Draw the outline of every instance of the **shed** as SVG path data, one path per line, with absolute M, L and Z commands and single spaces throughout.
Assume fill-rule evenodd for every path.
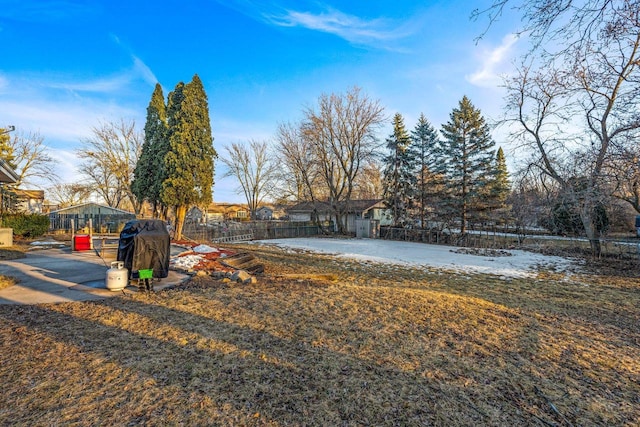
M 273 218 L 273 212 L 274 212 L 272 208 L 266 206 L 262 206 L 256 210 L 256 219 L 261 220 L 272 220 Z

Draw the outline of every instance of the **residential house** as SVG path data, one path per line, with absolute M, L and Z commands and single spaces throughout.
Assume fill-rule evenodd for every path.
M 386 214 L 386 207 L 381 199 L 366 199 L 364 200 L 351 200 L 348 204 L 341 202 L 341 207 L 346 205 L 346 230 L 349 232 L 356 232 L 355 219 L 374 219 L 380 221 L 380 225 L 388 225 L 389 221 Z M 317 218 L 320 221 L 326 221 L 335 220 L 334 211 L 330 203 L 326 202 L 307 202 L 298 203 L 288 208 L 287 211 L 290 221 L 311 221 Z
M 274 211 L 272 208 L 266 206 L 262 206 L 256 210 L 256 219 L 259 220 L 272 220 Z
M 204 211 L 198 207 L 194 207 L 188 212 L 187 217 L 188 220 L 195 222 L 211 224 L 226 221 L 241 221 L 249 219 L 250 215 L 247 206 L 242 204 L 226 203 L 218 203 L 212 202 Z
M 20 212 L 32 214 L 43 214 L 44 200 L 45 198 L 43 190 L 31 190 L 13 189 L 12 192 L 15 196 L 14 203 L 14 210 Z

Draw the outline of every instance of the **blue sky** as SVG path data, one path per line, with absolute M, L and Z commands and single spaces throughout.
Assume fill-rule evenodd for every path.
M 0 126 L 15 125 L 18 131 L 40 133 L 58 163 L 58 170 L 64 182 L 76 181 L 74 151 L 100 122 L 132 119 L 143 129 L 147 105 L 156 82 L 161 82 L 166 94 L 180 81 L 187 82 L 198 72 L 208 93 L 214 145 L 221 156 L 226 153 L 223 147 L 233 142 L 272 138 L 279 123 L 300 120 L 303 107 L 313 105 L 321 93 L 344 92 L 357 84 L 368 96 L 381 101 L 390 120 L 397 111 L 404 116 L 407 128 L 411 129 L 422 111 L 437 129 L 448 120 L 449 113 L 466 94 L 490 121 L 500 117 L 503 93 L 499 76 L 511 70 L 513 61 L 526 46 L 512 35 L 519 23 L 507 15 L 478 42 L 475 38 L 485 30 L 486 21 L 471 21 L 471 10 L 488 6 L 491 1 L 335 1 L 277 0 L 272 2 L 212 0 L 146 1 L 0 0 Z M 242 201 L 231 178 L 222 179 L 223 165 L 216 163 L 215 201 Z M 508 143 L 496 132 L 495 141 L 509 152 Z M 382 130 L 379 139 L 384 140 L 389 130 Z

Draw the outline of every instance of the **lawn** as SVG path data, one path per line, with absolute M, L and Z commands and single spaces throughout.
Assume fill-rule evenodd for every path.
M 266 274 L 254 285 L 227 284 L 209 277 L 196 277 L 183 287 L 147 294 L 114 297 L 102 301 L 34 306 L 0 306 L 0 425 L 260 425 L 282 426 L 386 425 L 499 426 L 639 425 L 640 401 L 640 278 L 542 271 L 537 278 L 507 278 L 357 262 L 324 255 L 293 253 L 266 246 L 247 246 L 266 266 Z

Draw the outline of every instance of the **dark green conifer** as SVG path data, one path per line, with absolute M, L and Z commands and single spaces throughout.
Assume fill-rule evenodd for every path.
M 161 203 L 161 196 L 162 184 L 166 178 L 166 170 L 164 164 L 164 159 L 169 148 L 167 136 L 167 117 L 162 86 L 158 83 L 155 87 L 147 111 L 147 116 L 144 129 L 145 137 L 141 153 L 134 171 L 134 179 L 131 186 L 132 191 L 139 200 L 146 200 L 153 205 L 154 216 L 157 215 L 157 209 Z
M 402 114 L 396 113 L 393 120 L 394 126 L 393 132 L 386 140 L 389 153 L 385 158 L 385 167 L 383 173 L 383 196 L 385 204 L 391 212 L 392 218 L 394 225 L 405 225 L 410 221 L 408 213 L 413 204 L 414 189 L 416 178 L 413 172 L 413 164 L 409 149 L 411 143 L 411 139 L 406 131 Z
M 161 198 L 164 204 L 175 208 L 176 216 L 176 236 L 180 237 L 185 216 L 188 208 L 195 205 L 208 205 L 212 200 L 212 192 L 214 172 L 214 161 L 217 155 L 213 145 L 213 138 L 211 132 L 207 97 L 200 79 L 196 73 L 190 83 L 186 84 L 180 82 L 169 96 L 167 112 L 169 151 L 165 157 L 166 177 L 163 183 Z
M 494 179 L 491 185 L 491 189 L 489 195 L 493 202 L 493 206 L 496 208 L 501 208 L 505 207 L 506 202 L 511 190 L 511 184 L 509 178 L 509 174 L 507 169 L 506 160 L 502 147 L 499 147 L 496 155 L 495 164 Z
M 443 178 L 441 174 L 437 173 L 439 142 L 437 132 L 423 114 L 421 114 L 415 128 L 411 133 L 412 143 L 410 147 L 410 152 L 415 166 L 414 173 L 416 177 L 415 200 L 418 213 L 420 227 L 425 228 L 428 212 L 437 210 L 439 196 L 443 187 Z
M 494 175 L 494 163 L 495 153 L 492 149 L 495 144 L 490 135 L 490 130 L 479 109 L 475 108 L 465 95 L 460 102 L 458 108 L 454 108 L 447 123 L 442 126 L 442 155 L 441 170 L 446 177 L 447 196 L 443 205 L 445 209 L 444 213 L 457 218 L 462 236 L 466 233 L 467 222 L 471 219 L 478 219 L 487 209 L 487 191 Z

